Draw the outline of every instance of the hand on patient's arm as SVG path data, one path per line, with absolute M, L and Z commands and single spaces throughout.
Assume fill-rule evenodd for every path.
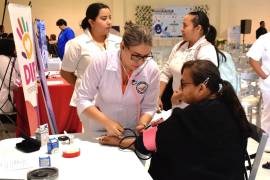
M 182 99 L 182 91 L 178 90 L 180 91 L 174 91 L 173 96 L 172 94 L 171 101 L 172 105 L 177 105 L 181 103 Z
M 61 69 L 60 72 L 61 77 L 65 79 L 66 81 L 72 85 L 76 85 L 75 84 L 77 78 L 74 73 L 75 72 L 71 72 L 65 71 Z
M 141 134 L 143 131 L 148 125 L 152 119 L 152 118 L 153 117 L 148 114 L 143 114 L 140 118 L 140 119 L 136 127 L 136 131 Z
M 112 136 L 120 136 L 124 130 L 124 128 L 117 122 L 109 118 L 96 107 L 95 106 L 91 106 L 91 107 L 86 108 L 83 112 L 86 116 L 93 119 L 102 124 L 107 131 L 107 135 Z

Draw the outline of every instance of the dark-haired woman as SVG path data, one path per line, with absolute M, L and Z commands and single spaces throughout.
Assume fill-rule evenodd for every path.
M 125 26 L 125 31 L 123 35 L 123 39 L 120 45 L 120 50 L 116 51 L 107 51 L 96 55 L 93 59 L 93 61 L 86 71 L 78 90 L 77 107 L 80 118 L 84 125 L 85 133 L 92 135 L 102 135 L 107 134 L 113 136 L 120 136 L 125 128 L 130 128 L 140 133 L 148 124 L 151 120 L 156 110 L 157 101 L 159 89 L 159 69 L 153 58 L 151 51 L 152 43 L 152 36 L 150 31 L 145 27 L 128 22 Z
M 178 89 L 181 93 L 173 97 L 173 104 L 179 100 L 183 100 L 189 104 L 185 109 L 175 108 L 168 120 L 156 126 L 143 131 L 143 134 L 137 138 L 130 138 L 124 139 L 121 143 L 120 138 L 105 136 L 99 139 L 101 144 L 119 145 L 122 147 L 127 147 L 133 143 L 136 150 L 143 154 L 152 154 L 151 165 L 149 171 L 154 180 L 196 180 L 200 179 L 205 180 L 243 180 L 245 168 L 244 163 L 244 156 L 248 138 L 250 131 L 248 122 L 243 109 L 230 83 L 221 79 L 218 68 L 212 62 L 205 60 L 187 61 L 183 66 L 181 73 L 181 88 Z
M 196 12 L 191 12 L 184 16 L 182 31 L 183 40 L 174 46 L 168 60 L 162 69 L 160 83 L 160 98 L 163 94 L 168 82 L 169 82 L 170 78 L 173 78 L 172 88 L 174 92 L 178 90 L 180 85 L 181 71 L 182 65 L 187 61 L 196 59 L 200 59 L 212 61 L 216 65 L 218 65 L 216 51 L 213 45 L 207 41 L 205 37 L 208 33 L 210 24 L 209 25 L 209 20 L 207 16 L 204 12 L 198 11 L 194 11 Z M 159 97 L 159 105 L 162 109 L 162 103 Z
M 75 86 L 74 92 L 71 101 L 71 106 L 76 106 L 74 101 L 76 97 L 76 91 L 80 83 L 82 77 L 87 67 L 91 62 L 93 57 L 96 53 L 101 52 L 107 50 L 114 50 L 119 49 L 119 45 L 121 41 L 120 37 L 113 35 L 109 33 L 112 25 L 111 18 L 111 12 L 108 6 L 104 4 L 100 3 L 94 3 L 89 5 L 86 11 L 86 17 L 82 20 L 81 26 L 84 31 L 84 33 L 80 35 L 66 44 L 64 56 L 61 69 L 61 76 L 71 84 Z

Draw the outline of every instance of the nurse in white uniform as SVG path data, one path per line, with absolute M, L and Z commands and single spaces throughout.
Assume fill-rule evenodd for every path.
M 153 59 L 151 53 L 152 39 L 150 31 L 146 28 L 129 22 L 125 26 L 125 32 L 123 36 L 123 41 L 121 42 L 119 51 L 108 51 L 103 53 L 97 54 L 92 63 L 86 71 L 77 92 L 77 103 L 78 113 L 84 125 L 85 133 L 91 133 L 95 135 L 100 135 L 105 134 L 114 136 L 118 136 L 122 134 L 125 128 L 130 128 L 139 132 L 143 130 L 151 120 L 156 110 L 156 106 L 159 90 L 159 70 L 157 65 Z
M 209 25 L 209 20 L 206 14 L 200 11 L 191 12 L 184 16 L 183 22 L 183 26 L 181 30 L 182 32 L 183 40 L 174 46 L 168 60 L 165 64 L 162 69 L 160 81 L 159 107 L 163 109 L 163 105 L 160 98 L 161 98 L 170 79 L 173 78 L 172 88 L 174 93 L 178 93 L 180 85 L 181 73 L 181 68 L 185 62 L 197 59 L 204 60 L 208 60 L 212 62 L 216 65 L 218 65 L 217 57 L 217 53 L 214 46 L 209 42 L 207 41 L 205 37 L 209 31 L 210 23 Z M 184 107 L 187 105 L 182 102 L 181 105 L 179 104 L 180 107 Z
M 251 66 L 260 78 L 260 83 L 259 85 L 261 90 L 263 103 L 263 108 L 262 112 L 261 123 L 262 129 L 264 129 L 269 135 L 270 131 L 270 75 L 269 77 L 270 71 L 270 33 L 269 33 L 262 35 L 257 39 L 248 52 L 247 55 L 250 59 L 249 62 Z M 267 144 L 265 150 L 266 152 L 270 152 L 270 138 L 268 138 Z
M 76 91 L 80 83 L 82 77 L 86 69 L 91 62 L 94 56 L 97 52 L 101 52 L 107 50 L 118 50 L 120 45 L 121 39 L 120 37 L 109 33 L 112 25 L 111 18 L 111 13 L 109 8 L 107 5 L 100 3 L 94 3 L 89 5 L 86 12 L 86 17 L 82 20 L 81 26 L 84 30 L 84 33 L 71 40 L 66 44 L 64 56 L 61 69 L 61 76 L 71 84 L 76 86 L 75 87 L 74 91 L 70 105 L 75 106 Z

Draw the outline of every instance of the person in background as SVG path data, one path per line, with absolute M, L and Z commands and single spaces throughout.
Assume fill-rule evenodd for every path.
M 172 87 L 174 93 L 177 93 L 180 85 L 181 71 L 182 65 L 187 61 L 198 59 L 208 60 L 212 61 L 216 65 L 218 65 L 216 51 L 213 45 L 206 40 L 205 35 L 208 34 L 210 23 L 209 25 L 209 20 L 207 16 L 204 12 L 200 11 L 191 12 L 184 16 L 183 22 L 183 26 L 181 30 L 182 32 L 183 40 L 174 46 L 168 60 L 163 67 L 161 72 L 159 101 L 158 105 L 162 110 L 163 104 L 160 99 L 163 94 L 168 82 L 169 82 L 170 78 L 173 78 Z M 180 103 L 183 105 L 184 107 L 185 103 Z
M 75 100 L 76 98 L 76 91 L 80 83 L 82 77 L 86 69 L 91 62 L 93 57 L 96 53 L 101 52 L 107 50 L 115 50 L 119 49 L 119 45 L 122 39 L 118 36 L 113 35 L 109 33 L 112 25 L 111 18 L 111 12 L 108 6 L 102 3 L 94 3 L 89 5 L 86 11 L 86 17 L 82 21 L 81 26 L 84 31 L 84 33 L 78 36 L 67 43 L 60 73 L 63 78 L 68 81 L 71 85 L 75 85 L 74 92 L 71 101 L 71 106 L 76 106 Z
M 227 81 L 230 82 L 234 89 L 236 93 L 239 93 L 240 91 L 240 85 L 238 76 L 234 62 L 231 55 L 228 53 L 224 51 L 219 50 L 217 46 L 216 48 L 216 42 L 217 32 L 215 27 L 211 25 L 210 25 L 209 29 L 209 33 L 206 36 L 207 41 L 208 41 L 215 47 L 218 59 L 218 67 L 222 79 Z
M 261 123 L 261 128 L 269 134 L 270 132 L 270 75 L 269 77 L 270 71 L 270 33 L 268 33 L 261 36 L 256 40 L 247 53 L 247 55 L 249 58 L 249 63 L 253 69 L 260 78 L 259 86 L 262 94 L 263 110 L 262 109 Z M 268 138 L 268 139 L 265 150 L 266 152 L 270 152 L 270 138 Z
M 50 34 L 49 40 L 51 44 L 57 43 L 56 35 L 54 34 Z
M 75 37 L 75 35 L 73 31 L 70 27 L 67 26 L 67 22 L 63 19 L 58 19 L 60 20 L 57 20 L 56 24 L 59 28 L 61 31 L 58 37 L 57 46 L 58 54 L 61 60 L 63 59 L 64 54 L 65 50 L 65 46 L 67 42 Z
M 18 77 L 19 79 L 19 75 L 18 66 L 16 62 L 15 44 L 13 39 L 0 39 L 0 60 L 1 64 L 0 69 L 0 114 L 11 113 L 9 112 L 14 112 L 13 105 L 13 90 L 15 86 L 15 82 Z
M 267 29 L 265 27 L 265 22 L 264 21 L 260 21 L 260 26 L 256 31 L 256 39 L 257 39 L 262 35 L 267 33 Z
M 7 39 L 13 40 L 14 38 L 13 33 L 9 33 L 7 36 Z
M 50 34 L 50 39 L 47 35 L 46 37 L 47 41 L 48 51 L 51 57 L 59 57 L 57 50 L 57 42 L 56 35 L 54 34 Z
M 152 36 L 150 30 L 143 26 L 137 25 L 130 22 L 125 23 L 125 30 L 122 41 L 120 45 L 120 50 L 104 52 L 100 54 L 96 53 L 92 58 L 92 63 L 88 66 L 81 83 L 77 91 L 77 105 L 78 113 L 84 125 L 85 130 L 84 132 L 94 136 L 107 134 L 113 136 L 120 136 L 125 128 L 130 128 L 140 132 L 148 125 L 156 111 L 156 107 L 159 89 L 159 70 L 157 65 L 153 58 L 151 51 L 152 43 Z
M 174 108 L 171 116 L 165 121 L 156 126 L 151 127 L 143 131 L 143 134 L 136 138 L 124 138 L 104 136 L 99 139 L 101 144 L 115 145 L 123 147 L 127 147 L 133 143 L 133 147 L 136 151 L 146 155 L 152 154 L 152 157 L 149 172 L 154 180 L 186 180 L 196 180 L 200 179 L 209 180 L 243 180 L 245 169 L 245 154 L 247 143 L 247 139 L 250 135 L 250 127 L 243 109 L 230 83 L 221 79 L 218 68 L 211 62 L 207 60 L 198 60 L 185 62 L 181 71 L 181 78 L 179 90 L 180 93 L 172 98 L 172 104 L 177 104 L 180 99 L 190 104 L 185 108 Z
M 1 37 L 2 39 L 6 39 L 8 37 L 8 33 L 2 33 Z

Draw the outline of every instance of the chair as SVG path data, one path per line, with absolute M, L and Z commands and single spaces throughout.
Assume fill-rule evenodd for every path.
M 245 173 L 245 179 L 248 180 L 255 180 L 256 176 L 260 163 L 262 157 L 266 144 L 268 138 L 268 134 L 263 130 L 255 125 L 251 123 L 250 124 L 251 130 L 251 134 L 250 138 L 251 138 L 257 142 L 259 143 L 257 150 L 255 154 L 246 154 L 246 162 L 248 162 L 248 166 L 246 166 L 246 171 L 248 171 L 250 172 L 248 177 L 247 178 L 247 173 Z M 251 163 L 251 161 L 253 158 L 253 163 Z
M 241 72 L 240 75 L 241 88 L 240 91 L 240 100 L 245 110 L 249 121 L 252 122 L 253 116 L 253 110 L 257 111 L 256 112 L 256 124 L 259 128 L 260 126 L 261 106 L 261 102 L 262 100 L 258 82 L 258 77 L 256 73 L 254 72 Z
M 235 58 L 237 58 L 236 61 L 235 66 L 236 64 L 236 68 L 238 72 L 251 71 L 252 69 L 248 62 L 249 62 L 249 57 L 248 57 L 244 54 L 240 53 L 238 57 Z

